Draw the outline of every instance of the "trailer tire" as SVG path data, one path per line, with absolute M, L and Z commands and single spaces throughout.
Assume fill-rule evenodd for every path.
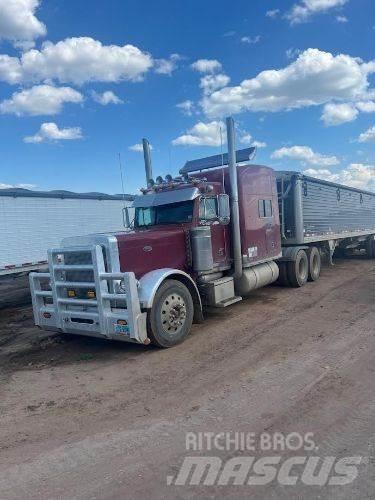
M 321 258 L 319 250 L 317 247 L 312 247 L 307 250 L 308 262 L 309 266 L 308 275 L 308 281 L 313 282 L 318 280 L 320 276 L 321 270 Z
M 301 287 L 305 285 L 308 279 L 308 271 L 309 267 L 308 262 L 308 258 L 305 250 L 299 250 L 296 256 L 296 261 L 288 262 L 287 267 L 287 273 L 288 279 L 290 286 L 296 288 Z
M 366 253 L 368 258 L 370 259 L 375 258 L 375 239 L 372 237 L 371 237 L 367 239 L 366 244 Z
M 278 281 L 280 284 L 281 285 L 286 287 L 290 287 L 289 278 L 288 280 L 287 264 L 289 263 L 285 262 L 280 262 L 278 263 L 279 271 L 279 277 Z
M 164 281 L 157 291 L 154 300 L 152 307 L 148 315 L 148 331 L 149 337 L 154 344 L 163 348 L 168 348 L 178 344 L 186 338 L 190 331 L 193 320 L 194 312 L 194 304 L 190 293 L 186 286 L 177 280 L 170 279 Z

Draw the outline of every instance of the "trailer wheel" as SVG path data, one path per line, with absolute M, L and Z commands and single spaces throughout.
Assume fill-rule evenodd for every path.
M 309 268 L 308 273 L 308 281 L 312 281 L 310 282 L 316 281 L 319 279 L 321 271 L 321 258 L 319 250 L 317 247 L 310 247 L 307 252 Z
M 369 259 L 375 258 L 375 239 L 372 237 L 371 237 L 366 240 L 366 253 L 368 258 L 371 258 Z
M 287 265 L 289 263 L 285 262 L 280 262 L 278 263 L 279 271 L 279 278 L 278 280 L 281 285 L 287 287 L 291 286 L 290 285 L 288 278 Z
M 303 250 L 299 250 L 296 257 L 296 261 L 288 262 L 287 267 L 287 273 L 288 279 L 290 286 L 296 288 L 304 286 L 306 284 L 308 277 L 308 271 L 309 269 L 307 253 Z
M 152 342 L 160 347 L 166 348 L 171 347 L 181 342 L 186 338 L 190 331 L 193 320 L 194 310 L 193 300 L 189 291 L 185 285 L 178 281 L 170 279 L 164 282 L 159 288 L 154 299 L 154 302 L 148 316 L 148 324 L 149 336 Z

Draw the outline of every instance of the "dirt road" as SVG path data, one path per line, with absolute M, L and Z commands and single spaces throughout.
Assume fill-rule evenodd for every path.
M 44 498 L 78 499 L 153 498 L 322 498 L 369 499 L 375 496 L 375 266 L 373 261 L 357 258 L 337 261 L 335 268 L 325 268 L 320 281 L 297 290 L 273 286 L 259 291 L 235 306 L 209 314 L 205 324 L 194 326 L 190 339 L 176 348 L 164 350 L 61 335 L 50 337 L 33 327 L 30 305 L 0 309 L 0 499 Z M 280 484 L 280 476 L 264 485 L 219 485 L 216 480 L 212 486 L 174 484 L 186 456 L 218 456 L 224 465 L 229 458 L 253 456 L 257 459 L 270 455 L 281 456 L 282 463 L 294 456 L 345 457 L 361 457 L 357 478 L 344 486 L 308 486 L 301 478 L 302 463 L 294 466 L 292 475 L 297 476 L 296 485 Z M 185 449 L 186 432 L 250 433 L 257 438 L 262 434 L 312 433 L 316 449 L 308 452 L 301 449 L 267 452 L 257 447 L 254 451 L 217 448 L 194 453 Z

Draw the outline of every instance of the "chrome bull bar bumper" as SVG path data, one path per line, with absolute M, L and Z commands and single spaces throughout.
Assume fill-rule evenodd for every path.
M 68 333 L 76 334 L 148 344 L 146 321 L 147 312 L 142 312 L 138 292 L 138 283 L 133 272 L 117 273 L 106 272 L 103 249 L 99 244 L 91 247 L 70 247 L 48 250 L 49 273 L 30 273 L 30 284 L 35 324 L 43 329 Z M 73 298 L 68 296 L 68 289 L 85 289 L 95 290 L 95 298 Z M 67 255 L 72 256 L 82 254 L 91 255 L 89 264 L 64 263 Z M 84 273 L 89 272 L 93 279 L 89 281 L 78 279 L 68 280 L 69 272 L 79 277 Z M 121 282 L 121 293 L 116 292 L 115 282 Z

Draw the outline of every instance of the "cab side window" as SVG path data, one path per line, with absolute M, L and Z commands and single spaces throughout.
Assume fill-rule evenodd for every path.
M 214 220 L 218 218 L 218 213 L 217 198 L 215 197 L 209 197 L 205 198 L 201 198 L 199 208 L 199 218 L 202 220 Z
M 259 217 L 262 218 L 268 218 L 272 217 L 273 213 L 272 206 L 272 200 L 267 199 L 269 200 L 258 200 Z

